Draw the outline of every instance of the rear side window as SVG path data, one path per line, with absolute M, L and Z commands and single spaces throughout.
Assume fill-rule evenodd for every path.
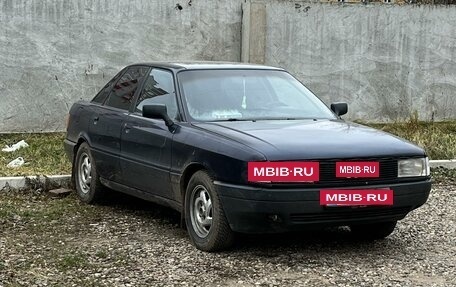
M 141 66 L 136 66 L 134 67 L 130 67 L 120 79 L 114 86 L 105 104 L 105 105 L 125 110 L 128 110 L 132 101 L 139 84 L 147 72 L 149 68 Z
M 114 83 L 118 81 L 124 70 L 123 70 L 120 72 L 109 81 L 99 92 L 94 98 L 92 101 L 93 102 L 103 104 L 111 91 L 114 84 Z

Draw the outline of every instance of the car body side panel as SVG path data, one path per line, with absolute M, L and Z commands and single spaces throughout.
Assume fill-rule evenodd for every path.
M 89 103 L 81 101 L 79 101 L 72 106 L 69 112 L 69 122 L 65 142 L 64 144 L 67 155 L 71 162 L 73 162 L 75 150 L 74 149 L 76 145 L 81 139 L 91 144 L 90 139 L 88 136 L 87 132 L 89 124 L 89 120 L 91 113 L 91 108 Z
M 171 181 L 174 194 L 177 201 L 181 201 L 180 194 L 180 187 L 182 176 L 187 168 L 192 165 L 198 165 L 207 170 L 214 180 L 218 180 L 235 183 L 243 182 L 246 180 L 247 170 L 246 162 L 265 159 L 262 154 L 247 146 L 235 141 L 206 132 L 190 124 L 182 123 L 177 128 L 174 134 L 172 149 Z
M 150 193 L 167 198 L 173 198 L 171 193 L 169 173 L 171 162 L 171 148 L 172 134 L 162 120 L 155 120 L 144 118 L 138 115 L 132 114 L 126 116 L 125 123 L 122 128 L 121 145 L 121 154 L 122 184 Z
M 87 131 L 89 122 L 88 120 L 90 116 L 91 111 L 89 103 L 83 101 L 79 101 L 72 106 L 69 112 L 70 119 L 67 130 L 66 139 L 73 142 L 78 142 L 81 134 Z
M 90 112 L 88 116 L 88 136 L 91 142 L 92 153 L 95 159 L 97 168 L 100 176 L 109 180 L 118 182 L 121 178 L 121 173 L 119 157 L 120 157 L 120 140 L 121 128 L 126 112 L 118 109 L 97 105 L 90 105 Z

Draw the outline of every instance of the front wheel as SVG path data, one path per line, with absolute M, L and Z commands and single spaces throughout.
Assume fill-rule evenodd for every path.
M 375 240 L 382 239 L 390 235 L 394 231 L 397 221 L 393 221 L 389 222 L 384 222 L 369 224 L 354 225 L 350 226 L 351 232 L 357 237 L 361 239 L 371 240 Z
M 187 187 L 185 197 L 185 210 L 186 226 L 192 243 L 200 250 L 211 252 L 228 248 L 232 245 L 234 238 L 233 232 L 230 228 L 228 223 L 218 195 L 210 177 L 205 171 L 197 171 L 191 178 Z
M 96 169 L 95 162 L 92 156 L 89 145 L 86 143 L 82 143 L 78 148 L 73 168 L 74 170 L 75 182 L 76 190 L 77 194 L 81 201 L 88 203 L 93 203 L 97 202 L 101 199 L 104 192 L 104 187 L 101 183 Z

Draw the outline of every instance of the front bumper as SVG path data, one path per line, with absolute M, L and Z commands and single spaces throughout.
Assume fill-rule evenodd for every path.
M 251 233 L 271 233 L 298 230 L 311 227 L 338 226 L 371 223 L 386 221 L 394 221 L 402 219 L 411 211 L 424 204 L 428 198 L 431 188 L 431 180 L 426 180 L 418 182 L 383 185 L 369 185 L 362 188 L 391 188 L 394 193 L 394 206 L 342 207 L 331 207 L 321 206 L 319 200 L 319 193 L 320 189 L 312 188 L 277 189 L 235 185 L 219 182 L 214 182 L 221 200 L 224 211 L 231 228 L 234 232 Z M 355 189 L 360 187 L 344 187 L 344 189 Z

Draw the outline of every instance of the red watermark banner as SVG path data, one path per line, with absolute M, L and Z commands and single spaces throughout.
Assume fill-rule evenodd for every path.
M 361 178 L 359 177 L 374 178 L 378 178 L 380 174 L 379 173 L 379 162 L 336 162 L 336 177 L 350 178 L 354 177 Z
M 320 205 L 393 205 L 394 197 L 393 190 L 387 189 L 370 189 L 360 190 L 354 189 L 356 190 L 320 190 Z
M 312 182 L 319 181 L 319 162 L 248 162 L 248 181 L 255 182 Z

